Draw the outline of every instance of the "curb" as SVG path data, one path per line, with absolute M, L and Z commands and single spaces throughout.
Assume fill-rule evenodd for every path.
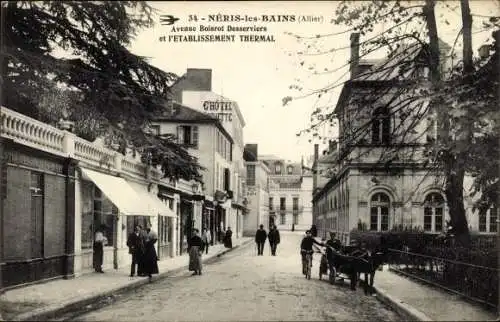
M 373 288 L 375 290 L 377 299 L 384 303 L 396 311 L 399 315 L 408 319 L 412 321 L 433 321 L 433 319 L 427 316 L 427 315 L 401 300 L 388 294 L 387 291 L 381 288 L 376 288 L 374 285 Z
M 118 294 L 123 293 L 141 286 L 150 283 L 147 278 L 145 278 L 123 286 L 119 286 L 113 289 L 100 294 L 89 295 L 75 300 L 75 299 L 65 301 L 51 305 L 28 312 L 20 314 L 11 318 L 12 321 L 44 321 L 53 320 L 62 315 L 108 298 L 112 298 Z M 204 258 L 201 262 L 206 262 L 212 259 L 220 257 L 225 254 L 248 244 L 253 240 L 249 239 L 230 249 L 225 249 L 213 255 L 213 256 Z M 180 267 L 175 268 L 159 273 L 155 279 L 151 282 L 155 282 L 167 278 L 170 274 L 180 272 L 187 269 L 188 265 L 184 265 Z

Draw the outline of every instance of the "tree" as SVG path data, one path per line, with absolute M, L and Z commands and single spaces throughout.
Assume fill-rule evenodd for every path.
M 373 119 L 358 113 L 355 106 L 365 104 L 372 106 L 377 104 L 387 108 L 393 116 L 400 119 L 399 128 L 395 127 L 392 132 L 406 141 L 418 142 L 420 138 L 414 135 L 418 126 L 430 113 L 435 113 L 439 127 L 439 139 L 426 146 L 426 154 L 430 156 L 430 173 L 444 173 L 444 189 L 448 202 L 452 226 L 463 243 L 467 244 L 469 235 L 463 200 L 464 178 L 466 172 L 475 174 L 474 190 L 482 193 L 477 205 L 486 208 L 497 204 L 493 191 L 498 188 L 498 161 L 487 161 L 483 152 L 486 147 L 498 156 L 498 132 L 493 132 L 491 128 L 498 129 L 498 96 L 496 92 L 498 85 L 497 72 L 492 68 L 479 68 L 479 62 L 474 63 L 472 59 L 471 34 L 472 20 L 467 0 L 462 1 L 464 49 L 463 62 L 459 61 L 448 70 L 444 69 L 444 62 L 439 60 L 443 55 L 443 44 L 438 37 L 435 13 L 436 1 L 430 0 L 424 2 L 385 2 L 375 1 L 355 3 L 342 2 L 337 6 L 335 24 L 348 26 L 349 30 L 338 33 L 357 32 L 368 38 L 360 45 L 365 48 L 360 57 L 382 48 L 387 48 L 389 59 L 387 63 L 373 70 L 362 72 L 358 79 L 377 79 L 380 85 L 374 90 L 367 90 L 349 102 L 351 115 L 349 123 L 369 119 L 353 133 L 348 133 L 349 142 L 345 145 L 352 148 L 366 140 L 367 130 L 373 123 Z M 379 157 L 389 168 L 392 163 L 404 159 L 409 150 L 407 145 L 403 148 L 393 144 Z M 305 132 L 309 132 L 320 124 L 343 116 L 330 112 Z M 347 81 L 335 83 L 312 93 L 319 96 L 339 86 L 351 83 Z M 425 78 L 415 74 L 421 64 L 428 67 L 430 85 L 426 84 Z M 499 30 L 498 17 L 486 17 L 490 20 L 485 26 L 487 30 Z M 491 66 L 499 66 L 494 63 L 495 55 L 491 55 L 481 64 Z M 391 27 L 372 34 L 381 23 L 392 23 Z M 486 80 L 492 81 L 495 86 L 479 87 Z M 421 33 L 420 26 L 426 27 L 427 35 Z M 312 115 L 320 115 L 322 110 L 317 108 Z M 336 48 L 325 52 L 331 53 L 342 49 Z M 489 166 L 477 166 L 487 162 Z M 293 98 L 287 97 L 286 103 Z M 350 154 L 348 149 L 343 155 Z M 399 89 L 394 91 L 394 84 Z
M 155 12 L 146 2 L 110 1 L 100 2 L 18 1 L 2 2 L 3 41 L 1 48 L 2 105 L 34 118 L 53 124 L 62 116 L 76 122 L 76 134 L 91 140 L 103 135 L 109 146 L 115 146 L 123 154 L 130 148 L 142 154 L 144 159 L 162 167 L 165 177 L 201 180 L 200 167 L 196 159 L 190 156 L 185 149 L 177 145 L 172 136 L 159 137 L 145 131 L 152 116 L 162 110 L 169 94 L 169 86 L 178 77 L 150 65 L 145 58 L 135 55 L 127 49 L 139 29 L 152 26 Z M 58 57 L 55 49 L 61 49 L 74 57 L 68 58 Z

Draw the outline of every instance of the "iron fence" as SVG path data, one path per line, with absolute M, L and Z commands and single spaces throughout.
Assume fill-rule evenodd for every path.
M 410 251 L 391 249 L 390 247 L 387 260 L 390 268 L 399 273 L 434 285 L 460 295 L 498 310 L 498 296 L 499 270 L 497 265 L 487 266 L 478 264 L 489 264 L 495 260 L 475 262 L 476 264 L 468 263 L 458 260 L 410 252 Z

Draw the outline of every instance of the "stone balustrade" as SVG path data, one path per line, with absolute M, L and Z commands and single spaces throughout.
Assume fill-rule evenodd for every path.
M 39 121 L 35 120 L 24 115 L 8 109 L 4 107 L 1 107 L 1 132 L 3 137 L 15 140 L 23 144 L 38 148 L 45 151 L 54 153 L 59 155 L 64 152 L 64 147 L 63 143 L 64 137 L 64 132 L 56 128 Z
M 11 139 L 18 143 L 61 156 L 70 157 L 82 162 L 99 168 L 103 168 L 113 172 L 124 173 L 132 176 L 145 178 L 149 170 L 149 177 L 152 181 L 159 182 L 168 186 L 174 186 L 168 178 L 163 178 L 163 174 L 159 168 L 148 167 L 140 161 L 140 158 L 129 155 L 125 156 L 119 153 L 94 142 L 91 142 L 78 137 L 72 133 L 49 125 L 14 111 L 2 106 L 0 111 L 0 135 L 5 138 Z M 184 191 L 185 193 L 192 194 L 192 182 L 188 182 L 184 180 L 180 180 L 175 185 L 180 190 Z

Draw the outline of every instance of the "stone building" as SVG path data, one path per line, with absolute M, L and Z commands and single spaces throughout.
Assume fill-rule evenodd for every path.
M 172 134 L 176 136 L 179 144 L 183 145 L 193 157 L 198 158 L 199 162 L 205 169 L 202 173 L 204 185 L 201 193 L 205 200 L 193 201 L 185 201 L 185 207 L 194 209 L 192 212 L 188 211 L 184 214 L 181 209 L 180 235 L 185 249 L 193 228 L 201 229 L 205 227 L 210 230 L 215 242 L 219 241 L 218 237 L 224 228 L 231 225 L 228 221 L 231 204 L 226 195 L 233 190 L 230 175 L 232 167 L 233 148 L 234 142 L 232 138 L 217 118 L 209 114 L 201 112 L 173 101 L 170 107 L 167 107 L 162 116 L 156 117 L 152 123 L 155 130 L 159 135 Z M 242 223 L 237 222 L 232 227 L 236 237 L 242 233 Z
M 172 91 L 173 99 L 183 105 L 212 116 L 218 119 L 229 134 L 233 141 L 231 147 L 231 165 L 227 174 L 221 169 L 215 168 L 222 180 L 223 176 L 228 175 L 231 188 L 226 195 L 229 207 L 225 214 L 224 229 L 231 227 L 236 236 L 240 236 L 241 230 L 243 226 L 243 217 L 246 212 L 244 191 L 246 170 L 243 158 L 244 143 L 243 130 L 245 126 L 245 121 L 239 107 L 237 102 L 212 91 L 212 69 L 206 69 L 188 68 L 186 72 L 172 87 Z
M 180 219 L 180 204 L 183 199 L 196 200 L 201 190 L 195 182 L 178 181 L 174 182 L 164 178 L 159 169 L 146 165 L 131 153 L 124 155 L 105 147 L 98 142 L 90 142 L 76 136 L 69 131 L 53 127 L 3 107 L 0 112 L 3 163 L 2 176 L 2 217 L 0 222 L 2 255 L 1 264 L 3 287 L 8 287 L 61 277 L 69 278 L 92 271 L 93 243 L 96 230 L 101 227 L 108 241 L 104 251 L 104 270 L 128 266 L 131 260 L 126 244 L 127 234 L 131 232 L 135 224 L 149 224 L 158 233 L 159 239 L 156 245 L 159 260 L 167 260 L 179 253 L 180 245 L 177 241 L 177 229 Z
M 359 35 L 354 33 L 351 37 L 351 79 L 345 83 L 334 111 L 339 121 L 339 142 L 332 142 L 323 155 L 319 155 L 318 147 L 315 146 L 313 211 L 320 238 L 326 235 L 328 230 L 336 231 L 342 242 L 349 243 L 349 232 L 354 229 L 374 231 L 387 231 L 393 229 L 418 228 L 428 233 L 438 233 L 444 230 L 448 214 L 446 199 L 443 192 L 442 178 L 426 161 L 426 145 L 437 139 L 436 113 L 427 101 L 416 101 L 406 104 L 401 103 L 407 98 L 398 92 L 404 85 L 405 77 L 422 77 L 428 73 L 427 67 L 419 62 L 421 51 L 406 49 L 405 54 L 376 61 L 359 60 Z M 493 208 L 482 215 L 472 214 L 472 199 L 466 196 L 465 201 L 468 220 L 471 230 L 486 233 L 496 233 L 497 210 Z M 442 56 L 446 58 L 450 47 L 441 43 Z M 404 56 L 409 64 L 399 65 L 397 59 Z M 378 99 L 370 99 L 375 91 Z M 466 178 L 466 186 L 470 186 L 470 178 Z M 441 69 L 447 65 L 444 59 Z
M 275 224 L 281 230 L 299 230 L 304 231 L 310 228 L 312 224 L 312 205 L 311 200 L 313 181 L 312 173 L 304 168 L 303 163 L 295 162 L 291 162 L 275 156 L 269 155 L 258 156 L 269 169 L 269 224 Z
M 244 224 L 244 234 L 247 236 L 253 236 L 260 225 L 263 224 L 267 230 L 269 223 L 269 213 L 270 211 L 268 202 L 269 198 L 269 169 L 263 161 L 259 160 L 258 155 L 258 144 L 246 144 L 244 150 L 244 158 L 247 171 L 246 178 L 246 206 L 248 209 L 248 213 L 245 217 Z

